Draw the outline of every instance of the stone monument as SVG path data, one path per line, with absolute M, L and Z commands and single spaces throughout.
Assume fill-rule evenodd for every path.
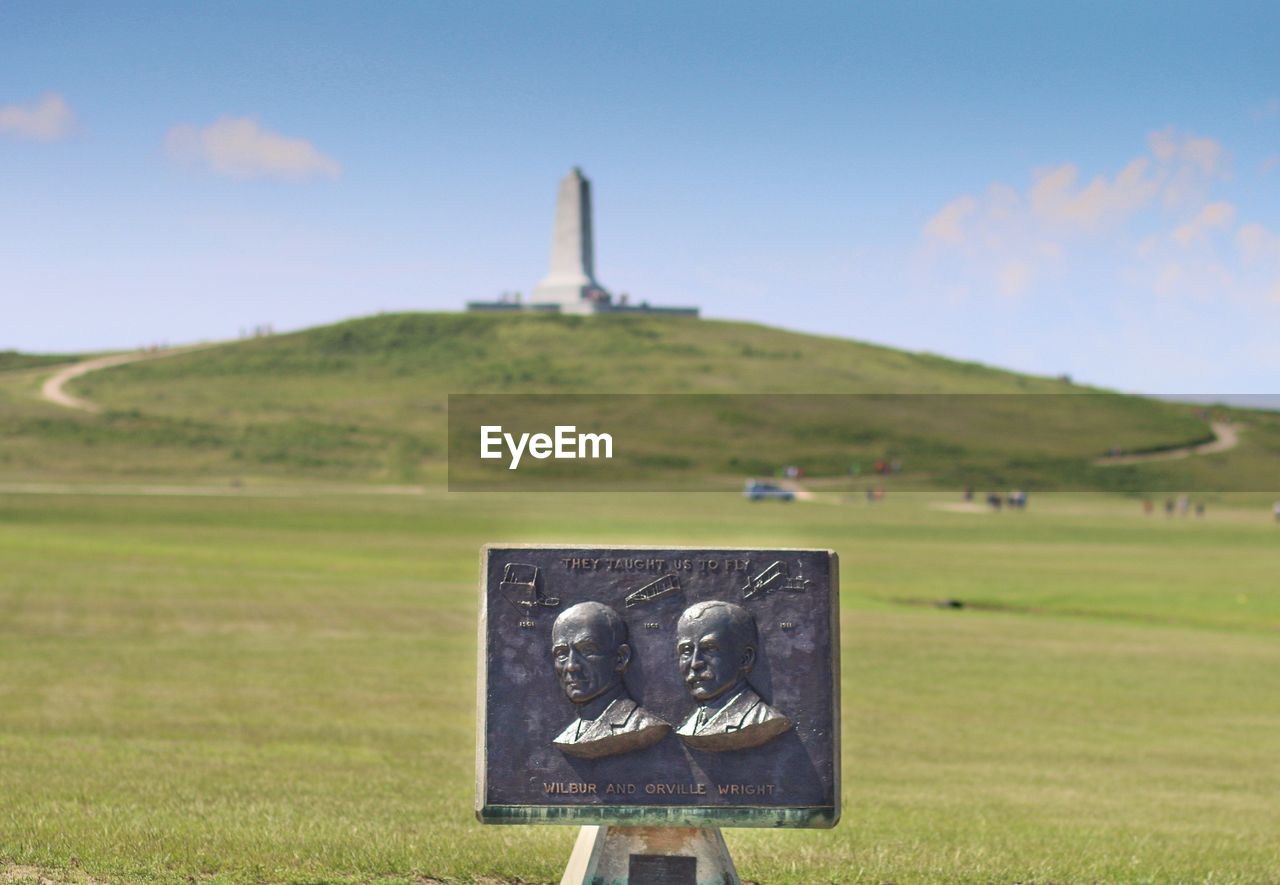
M 534 290 L 532 296 L 532 304 L 557 304 L 561 313 L 592 313 L 597 302 L 610 302 L 609 293 L 595 280 L 594 273 L 593 223 L 591 201 L 591 184 L 575 166 L 560 183 L 556 205 L 549 273 Z
M 690 883 L 739 881 L 719 826 L 831 827 L 840 814 L 838 574 L 836 554 L 826 550 L 488 546 L 482 555 L 476 814 L 483 823 L 584 824 L 562 883 Z
M 508 297 L 495 302 L 468 302 L 467 309 L 473 312 L 543 312 L 573 314 L 659 314 L 697 317 L 698 308 L 654 306 L 647 302 L 633 303 L 625 296 L 616 299 L 595 277 L 594 242 L 591 184 L 578 167 L 574 167 L 560 182 L 556 204 L 549 272 L 534 290 L 528 303 Z

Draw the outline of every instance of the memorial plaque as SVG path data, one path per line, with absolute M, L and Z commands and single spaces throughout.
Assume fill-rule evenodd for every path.
M 837 556 L 828 550 L 490 546 L 482 553 L 477 814 L 487 823 L 584 823 L 635 826 L 762 826 L 831 827 L 839 818 L 839 661 Z
M 696 885 L 696 876 L 697 860 L 693 857 L 658 855 L 640 855 L 634 854 L 630 856 L 629 873 L 629 880 L 638 883 L 643 882 L 652 885 Z

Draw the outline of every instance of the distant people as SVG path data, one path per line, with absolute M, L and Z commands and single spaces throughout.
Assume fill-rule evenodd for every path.
M 1167 498 L 1165 502 L 1164 509 L 1167 516 L 1171 517 L 1174 511 L 1175 503 L 1173 498 Z
M 1001 510 L 1003 502 L 1002 497 L 997 493 L 993 492 L 988 494 L 987 499 L 987 503 L 993 510 L 997 511 Z
M 1273 507 L 1273 514 L 1276 521 L 1280 523 L 1280 501 L 1276 501 Z
M 1205 515 L 1206 505 L 1202 502 L 1198 502 L 1195 507 L 1195 513 L 1197 518 L 1201 518 Z
M 970 485 L 965 485 L 963 493 L 963 500 L 966 502 L 972 502 L 974 495 L 974 488 Z
M 1189 497 L 1185 494 L 1178 496 L 1177 505 L 1179 514 L 1185 517 L 1189 511 Z
M 1142 503 L 1144 515 L 1150 516 L 1154 510 L 1154 502 L 1149 498 L 1145 498 Z

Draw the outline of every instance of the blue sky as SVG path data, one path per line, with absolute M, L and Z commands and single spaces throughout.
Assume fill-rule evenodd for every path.
M 61 4 L 10 2 L 0 5 L 0 349 L 67 351 L 222 338 L 264 322 L 285 330 L 385 310 L 439 310 L 533 286 L 545 272 L 556 182 L 575 163 L 594 181 L 598 276 L 606 286 L 656 303 L 698 303 L 709 317 L 743 319 L 934 352 L 1143 392 L 1271 393 L 1280 374 L 1280 62 L 1275 61 L 1280 5 L 1234 4 L 782 4 Z

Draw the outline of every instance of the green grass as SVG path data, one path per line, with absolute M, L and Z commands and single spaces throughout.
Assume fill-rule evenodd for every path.
M 1280 416 L 1243 412 L 1250 424 L 1240 450 L 1209 460 L 1120 468 L 1095 468 L 1090 461 L 1113 446 L 1129 450 L 1159 449 L 1202 440 L 1209 429 L 1198 408 L 1118 395 L 1038 396 L 1087 392 L 1084 388 L 928 355 L 738 323 L 652 318 L 403 314 L 372 317 L 275 337 L 242 341 L 97 372 L 72 382 L 72 391 L 105 407 L 103 415 L 75 413 L 34 399 L 42 373 L 31 368 L 0 371 L 0 480 L 194 478 L 213 482 L 298 477 L 314 480 L 393 483 L 423 482 L 442 475 L 446 456 L 446 396 L 451 393 L 572 393 L 935 394 L 943 397 L 832 403 L 815 398 L 702 410 L 694 399 L 618 403 L 632 425 L 647 428 L 612 464 L 614 472 L 652 470 L 732 487 L 746 475 L 771 472 L 784 463 L 799 463 L 812 475 L 843 475 L 854 462 L 866 469 L 878 458 L 900 458 L 909 469 L 898 481 L 916 485 L 1099 489 L 1261 488 L 1280 463 Z
M 79 355 L 33 354 L 20 352 L 12 350 L 0 351 L 0 371 L 8 371 L 70 363 L 85 358 Z
M 749 504 L 737 496 L 685 494 L 450 494 L 443 491 L 447 393 L 1069 393 L 1081 388 L 935 357 L 743 324 L 649 318 L 500 317 L 419 314 L 383 316 L 193 352 L 86 375 L 72 390 L 106 407 L 102 414 L 76 413 L 37 399 L 55 358 L 0 354 L 0 880 L 320 882 L 558 879 L 575 832 L 567 827 L 481 827 L 472 819 L 477 547 L 489 541 L 834 547 L 842 555 L 845 817 L 834 832 L 729 832 L 728 839 L 743 876 L 759 882 L 1274 882 L 1280 866 L 1280 530 L 1268 513 L 1280 458 L 1280 415 L 1231 411 L 1244 428 L 1240 447 L 1226 454 L 1107 471 L 1088 462 L 1109 445 L 1148 450 L 1201 439 L 1207 426 L 1199 409 L 1118 396 L 951 399 L 829 415 L 795 399 L 791 432 L 761 431 L 751 412 L 643 416 L 694 444 L 658 442 L 635 457 L 688 476 L 734 479 L 796 460 L 817 474 L 813 504 Z M 1209 495 L 1206 518 L 1144 517 L 1136 499 L 1033 494 L 1028 513 L 955 512 L 956 495 L 897 492 L 910 483 L 955 486 L 970 479 L 980 488 L 1020 483 L 1080 487 L 1255 488 L 1254 495 Z M 884 456 L 907 461 L 886 502 L 869 506 L 843 468 Z M 372 494 L 398 483 L 421 483 L 420 494 Z M 8 487 L 72 494 L 4 494 Z
M 811 504 L 759 505 L 719 495 L 581 495 L 333 496 L 312 489 L 296 497 L 0 496 L 0 861 L 69 881 L 85 875 L 113 881 L 399 881 L 420 875 L 469 881 L 485 876 L 532 882 L 557 880 L 575 832 L 567 827 L 482 827 L 472 818 L 477 547 L 487 541 L 831 546 L 842 554 L 845 818 L 834 831 L 727 833 L 740 873 L 757 882 L 1273 881 L 1280 866 L 1280 584 L 1280 530 L 1265 509 L 1231 497 L 1215 500 L 1204 519 L 1143 517 L 1136 502 L 1100 496 L 1037 496 L 1025 514 L 948 513 L 939 494 L 893 495 L 876 507 L 832 495 Z M 928 602 L 959 598 L 967 607 L 942 611 Z

